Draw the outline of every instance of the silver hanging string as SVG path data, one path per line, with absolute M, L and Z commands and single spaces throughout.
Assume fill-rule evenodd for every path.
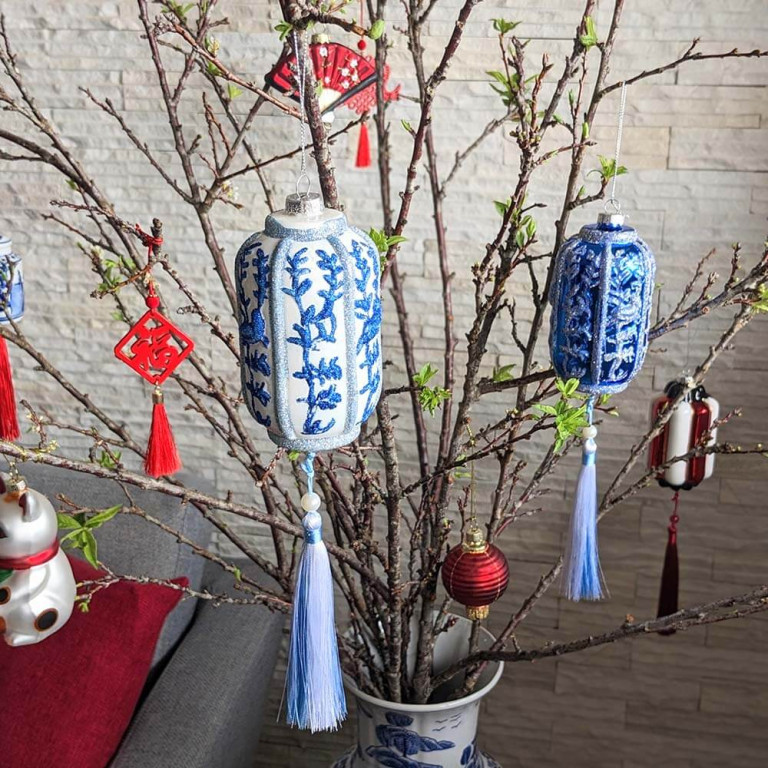
M 296 57 L 298 86 L 300 109 L 300 143 L 301 147 L 300 160 L 300 173 L 296 181 L 296 194 L 300 196 L 309 194 L 311 187 L 311 180 L 307 172 L 306 139 L 305 81 L 307 72 L 306 47 L 299 44 L 299 33 L 293 31 L 293 46 Z M 306 190 L 302 193 L 300 188 L 303 181 L 306 185 Z
M 610 196 L 605 205 L 607 211 L 609 206 L 613 207 L 615 213 L 621 213 L 621 206 L 616 196 L 617 181 L 620 153 L 622 140 L 626 101 L 627 87 L 625 80 L 621 86 L 620 103 L 617 120 L 617 134 Z

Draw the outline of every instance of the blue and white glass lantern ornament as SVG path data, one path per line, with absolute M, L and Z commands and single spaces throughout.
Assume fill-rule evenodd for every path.
M 600 214 L 597 224 L 584 226 L 578 234 L 565 242 L 556 256 L 554 276 L 549 297 L 552 309 L 549 343 L 552 363 L 559 379 L 579 379 L 579 391 L 589 396 L 586 411 L 589 424 L 583 431 L 583 455 L 564 566 L 564 593 L 571 599 L 599 599 L 602 595 L 602 577 L 597 549 L 596 508 L 596 429 L 592 424 L 592 410 L 596 397 L 623 391 L 640 369 L 647 351 L 655 274 L 654 255 L 632 227 L 626 226 L 622 214 Z
M 304 542 L 293 599 L 292 626 L 285 701 L 288 723 L 312 731 L 335 730 L 347 714 L 334 621 L 333 579 L 328 554 L 322 538 L 321 499 L 313 490 L 314 453 L 352 443 L 377 405 L 382 383 L 380 328 L 381 315 L 379 254 L 369 236 L 350 226 L 341 212 L 325 208 L 318 194 L 289 194 L 285 209 L 267 217 L 264 231 L 250 236 L 237 254 L 236 268 L 243 396 L 250 412 L 277 446 L 308 453 L 301 465 L 307 476 L 307 492 L 302 498 Z
M 9 319 L 15 321 L 19 320 L 23 317 L 25 304 L 23 275 L 21 257 L 13 252 L 11 238 L 0 235 L 0 323 L 8 323 Z
M 236 262 L 243 394 L 249 411 L 276 444 L 291 450 L 310 452 L 333 449 L 352 442 L 377 405 L 381 388 L 381 316 L 379 255 L 368 235 L 350 226 L 342 212 L 325 208 L 318 194 L 296 194 L 287 197 L 285 210 L 268 215 L 264 230 L 249 237 L 240 249 Z

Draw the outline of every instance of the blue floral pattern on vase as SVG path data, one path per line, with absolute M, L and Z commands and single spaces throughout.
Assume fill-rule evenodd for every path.
M 556 257 L 555 276 L 550 295 L 552 311 L 549 341 L 553 365 L 559 377 L 580 379 L 580 391 L 590 394 L 608 394 L 622 391 L 641 368 L 648 346 L 648 334 L 655 275 L 655 261 L 652 253 L 633 228 L 600 224 L 583 227 L 579 234 L 565 242 Z

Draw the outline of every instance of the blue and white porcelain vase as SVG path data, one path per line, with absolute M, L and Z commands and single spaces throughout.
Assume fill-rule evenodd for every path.
M 484 670 L 473 693 L 457 700 L 440 702 L 440 690 L 435 697 L 438 702 L 422 705 L 393 703 L 375 697 L 361 691 L 347 679 L 347 687 L 356 702 L 357 716 L 357 744 L 333 764 L 332 768 L 501 768 L 498 762 L 477 748 L 477 728 L 481 701 L 495 687 L 503 672 L 504 663 L 492 662 Z M 455 617 L 456 624 L 438 637 L 435 647 L 434 669 L 438 672 L 467 654 L 472 622 L 462 617 Z M 494 638 L 487 630 L 481 628 L 480 649 L 489 647 Z M 415 646 L 408 655 L 412 665 L 415 659 Z
M 617 214 L 600 214 L 597 224 L 584 226 L 579 233 L 565 242 L 556 256 L 555 273 L 549 299 L 553 308 L 549 340 L 552 363 L 560 379 L 579 379 L 579 392 L 592 395 L 612 394 L 623 390 L 641 368 L 646 354 L 655 275 L 655 257 L 633 227 L 624 225 L 624 217 Z
M 7 323 L 10 319 L 16 321 L 23 317 L 25 305 L 23 275 L 21 257 L 13 252 L 11 238 L 0 235 L 0 323 Z
M 381 391 L 381 314 L 379 257 L 375 245 L 363 231 L 349 226 L 343 213 L 324 207 L 318 194 L 289 194 L 285 209 L 268 216 L 264 230 L 249 237 L 238 252 L 235 268 L 237 283 L 243 396 L 249 410 L 277 445 L 302 452 L 329 450 L 351 443 L 376 406 Z

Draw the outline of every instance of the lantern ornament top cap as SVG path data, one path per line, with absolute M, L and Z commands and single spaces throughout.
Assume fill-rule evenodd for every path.
M 473 520 L 470 524 L 465 534 L 462 545 L 465 552 L 473 554 L 480 554 L 486 552 L 488 548 L 488 544 L 481 528 Z
M 285 208 L 285 212 L 291 215 L 303 215 L 312 218 L 319 218 L 322 214 L 324 210 L 324 205 L 319 193 L 297 193 L 290 194 L 286 197 Z
M 619 228 L 623 226 L 625 222 L 625 217 L 623 214 L 616 212 L 605 212 L 598 213 L 598 225 L 606 225 L 612 228 Z

